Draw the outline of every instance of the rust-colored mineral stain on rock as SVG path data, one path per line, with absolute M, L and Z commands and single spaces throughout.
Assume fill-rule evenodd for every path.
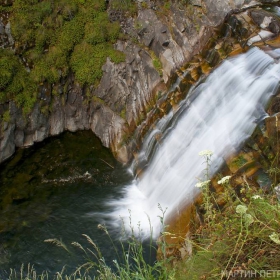
M 280 36 L 277 37 L 271 40 L 267 40 L 266 43 L 268 45 L 272 47 L 274 47 L 279 48 L 280 44 Z
M 207 62 L 203 62 L 201 65 L 201 69 L 202 73 L 207 75 L 208 74 L 209 74 L 212 69 L 212 68 Z
M 166 242 L 172 244 L 176 243 L 174 244 L 182 243 L 182 238 L 185 238 L 186 235 L 189 230 L 191 216 L 192 210 L 192 205 L 187 205 L 187 206 L 169 221 L 167 231 L 168 232 L 172 233 L 172 235 L 167 235 L 166 238 Z
M 247 46 L 243 47 L 239 44 L 234 44 L 233 49 L 229 54 L 230 57 L 233 56 L 240 54 L 241 54 L 247 51 L 249 47 Z
M 158 240 L 158 250 L 157 255 L 158 259 L 167 258 L 172 256 L 176 260 L 184 259 L 191 254 L 191 246 L 187 241 L 188 237 L 190 234 L 190 226 L 192 218 L 194 215 L 194 204 L 189 204 L 177 214 L 169 219 L 166 223 L 168 225 Z M 163 249 L 161 245 L 164 242 L 165 245 Z M 163 250 L 165 251 L 163 254 Z

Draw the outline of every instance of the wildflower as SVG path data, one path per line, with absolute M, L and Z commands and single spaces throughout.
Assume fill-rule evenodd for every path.
M 254 200 L 259 199 L 264 199 L 259 195 L 256 195 L 252 196 L 252 199 L 256 199 Z
M 236 213 L 243 214 L 245 214 L 248 208 L 245 206 L 240 204 L 240 206 L 239 204 L 236 208 Z
M 279 235 L 274 232 L 268 237 L 271 239 L 271 240 L 275 242 L 275 243 L 280 245 L 280 242 Z
M 203 188 L 208 186 L 211 181 L 209 180 L 201 182 L 200 182 L 195 185 L 195 187 L 199 188 Z
M 210 150 L 203 150 L 199 152 L 199 156 L 212 156 L 213 154 L 214 153 Z
M 254 217 L 253 219 L 252 215 L 249 214 L 245 214 L 244 217 L 246 226 L 248 226 L 254 222 Z
M 219 179 L 218 184 L 223 184 L 228 183 L 231 177 L 232 176 L 227 176 L 223 177 L 220 181 Z

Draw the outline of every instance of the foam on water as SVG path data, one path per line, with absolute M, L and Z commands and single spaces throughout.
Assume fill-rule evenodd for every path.
M 191 202 L 199 190 L 195 186 L 199 178 L 203 178 L 204 165 L 203 158 L 198 155 L 200 151 L 205 149 L 213 151 L 210 174 L 213 175 L 221 166 L 226 158 L 237 151 L 253 132 L 259 120 L 265 117 L 264 108 L 270 98 L 277 90 L 280 77 L 280 66 L 275 59 L 258 48 L 254 48 L 246 53 L 225 61 L 202 83 L 192 89 L 177 113 L 170 113 L 158 122 L 156 129 L 148 135 L 139 156 L 141 160 L 145 160 L 150 163 L 141 178 L 136 179 L 128 186 L 124 187 L 122 200 L 108 202 L 113 205 L 115 210 L 111 215 L 116 224 L 119 224 L 119 216 L 127 227 L 136 226 L 139 222 L 144 235 L 150 236 L 150 225 L 152 225 L 154 238 L 158 236 L 161 229 L 159 204 L 163 209 L 167 208 L 167 218 L 181 211 L 182 207 Z M 164 134 L 160 141 L 155 141 L 155 135 L 159 133 Z

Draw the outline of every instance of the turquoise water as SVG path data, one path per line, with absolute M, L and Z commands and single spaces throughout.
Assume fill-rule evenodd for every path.
M 79 242 L 84 246 L 91 247 L 81 234 L 88 234 L 100 248 L 106 260 L 110 263 L 116 256 L 111 244 L 105 233 L 96 227 L 101 223 L 107 223 L 102 217 L 111 211 L 110 207 L 105 205 L 107 200 L 122 198 L 121 191 L 124 185 L 131 181 L 131 177 L 123 166 L 116 161 L 109 150 L 103 147 L 98 139 L 89 131 L 74 133 L 69 132 L 57 137 L 51 138 L 28 149 L 18 150 L 12 158 L 0 166 L 0 279 L 8 276 L 10 268 L 19 269 L 22 263 L 26 264 L 33 264 L 38 272 L 46 270 L 52 274 L 61 270 L 64 265 L 69 273 L 73 271 L 77 265 L 85 263 L 84 255 L 70 243 L 74 241 Z M 43 240 L 55 238 L 63 241 L 70 252 Z M 112 237 L 117 238 L 121 233 L 111 231 Z

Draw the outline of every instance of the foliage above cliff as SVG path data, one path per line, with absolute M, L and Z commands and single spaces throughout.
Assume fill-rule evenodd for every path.
M 16 101 L 19 105 L 23 107 L 25 112 L 28 112 L 32 107 L 36 99 L 36 94 L 37 88 L 36 84 L 32 81 L 31 77 L 17 57 L 12 51 L 0 49 L 0 69 L 1 67 L 0 76 L 0 102 L 12 99 Z
M 119 62 L 124 60 L 124 54 L 114 50 L 113 45 L 119 37 L 120 30 L 120 26 L 118 22 L 110 22 L 107 13 L 106 1 L 92 0 L 93 1 L 81 0 L 60 0 L 56 1 L 46 0 L 15 0 L 9 9 L 12 32 L 12 35 L 15 41 L 15 54 L 10 51 L 0 51 L 0 60 L 2 72 L 0 78 L 1 101 L 16 97 L 19 93 L 23 93 L 28 96 L 36 95 L 37 85 L 45 81 L 52 83 L 58 82 L 61 78 L 66 76 L 72 70 L 76 76 L 77 81 L 81 84 L 97 84 L 102 75 L 101 67 L 105 62 L 107 57 L 110 57 L 112 61 Z M 27 71 L 24 70 L 23 64 L 25 64 Z

